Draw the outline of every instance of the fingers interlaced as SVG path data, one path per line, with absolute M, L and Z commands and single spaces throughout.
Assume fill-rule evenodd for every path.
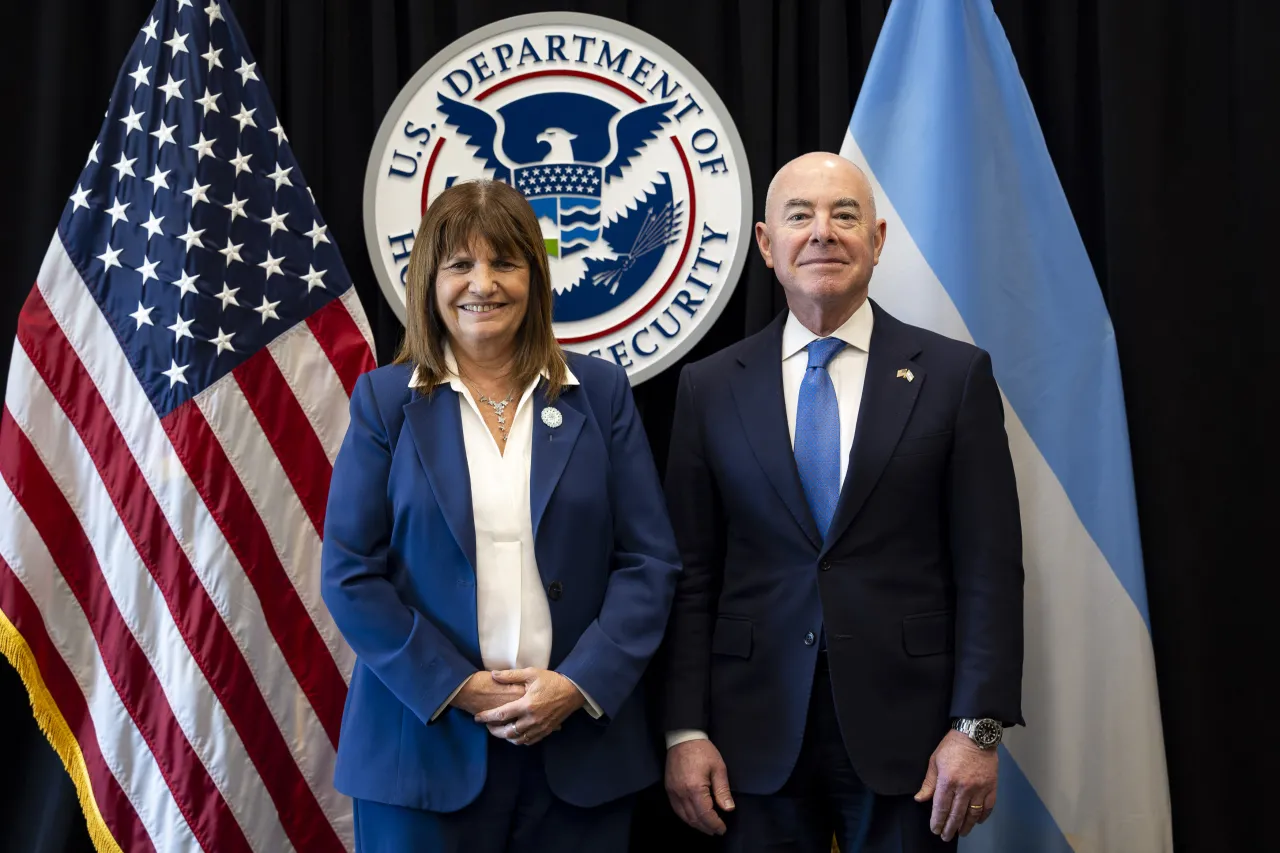
M 545 738 L 553 729 L 548 722 L 527 715 L 513 718 L 508 720 L 491 722 L 487 724 L 488 731 L 494 736 L 517 745 L 531 745 Z

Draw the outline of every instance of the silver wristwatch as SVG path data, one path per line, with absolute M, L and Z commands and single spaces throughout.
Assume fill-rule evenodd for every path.
M 987 718 L 957 718 L 952 723 L 951 728 L 968 736 L 981 750 L 993 749 L 1001 743 L 1003 735 L 1003 724 L 993 719 Z

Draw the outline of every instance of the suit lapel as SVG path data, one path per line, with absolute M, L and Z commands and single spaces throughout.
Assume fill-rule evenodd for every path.
M 469 473 L 457 393 L 447 386 L 438 386 L 431 396 L 419 396 L 403 408 L 411 435 L 426 475 L 448 527 L 474 571 L 476 566 L 476 542 Z
M 531 452 L 530 494 L 533 529 L 536 539 L 540 523 L 548 503 L 560 480 L 584 423 L 585 417 L 573 404 L 581 393 L 577 386 L 566 386 L 554 405 L 547 401 L 544 381 L 539 383 L 528 403 L 533 407 L 533 441 Z M 543 420 L 542 413 L 550 407 L 560 414 L 561 423 L 553 428 Z
M 881 476 L 901 436 L 925 379 L 925 371 L 911 360 L 920 350 L 908 328 L 872 304 L 875 317 L 862 396 L 848 470 L 826 541 L 827 548 L 837 541 L 852 522 Z M 909 369 L 913 378 L 909 381 L 897 372 Z
M 755 341 L 755 346 L 739 357 L 742 368 L 733 375 L 731 386 L 742 424 L 755 457 L 784 504 L 815 547 L 821 548 L 822 542 L 803 491 L 794 459 L 783 394 L 781 363 L 781 338 L 787 315 L 783 313 Z

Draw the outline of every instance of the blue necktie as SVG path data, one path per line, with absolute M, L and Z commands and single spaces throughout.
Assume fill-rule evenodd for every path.
M 833 517 L 840 489 L 840 429 L 839 412 L 834 386 L 827 368 L 830 360 L 847 345 L 839 339 L 822 338 L 808 344 L 808 365 L 799 392 L 794 443 L 794 455 L 803 490 L 820 534 L 824 539 Z

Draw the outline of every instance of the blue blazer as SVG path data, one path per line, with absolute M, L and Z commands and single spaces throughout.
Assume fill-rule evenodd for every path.
M 349 796 L 431 811 L 456 811 L 474 800 L 485 783 L 489 733 L 466 713 L 452 706 L 432 723 L 430 717 L 468 676 L 482 669 L 476 612 L 475 535 L 458 395 L 445 385 L 429 397 L 408 388 L 412 367 L 397 364 L 360 377 L 351 398 L 351 422 L 334 467 L 326 518 L 322 566 L 322 597 L 357 658 L 344 710 L 335 771 L 335 787 Z M 545 767 L 553 793 L 575 806 L 592 807 L 646 787 L 659 778 L 659 767 L 637 684 L 662 638 L 680 564 L 658 477 L 625 372 L 602 360 L 568 353 L 568 363 L 581 385 L 566 387 L 554 404 L 564 417 L 561 426 L 551 429 L 535 413 L 531 467 L 531 510 L 538 566 L 549 595 L 553 632 L 550 666 L 578 684 L 605 712 L 599 721 L 577 711 L 544 742 Z M 529 401 L 537 414 L 548 404 L 541 384 Z
M 1019 724 L 1023 640 L 1021 536 L 1018 499 L 999 392 L 985 351 L 903 323 L 872 304 L 875 317 L 861 405 L 847 472 L 827 536 L 820 537 L 802 490 L 789 437 L 781 379 L 781 343 L 785 314 L 760 333 L 687 368 L 681 374 L 666 486 L 684 565 L 671 615 L 665 728 L 707 730 L 726 761 L 731 786 L 742 793 L 773 794 L 791 775 L 803 739 L 820 635 L 825 627 L 836 709 L 844 741 L 859 778 L 880 795 L 915 793 L 924 777 L 929 757 L 955 717 L 990 717 Z

